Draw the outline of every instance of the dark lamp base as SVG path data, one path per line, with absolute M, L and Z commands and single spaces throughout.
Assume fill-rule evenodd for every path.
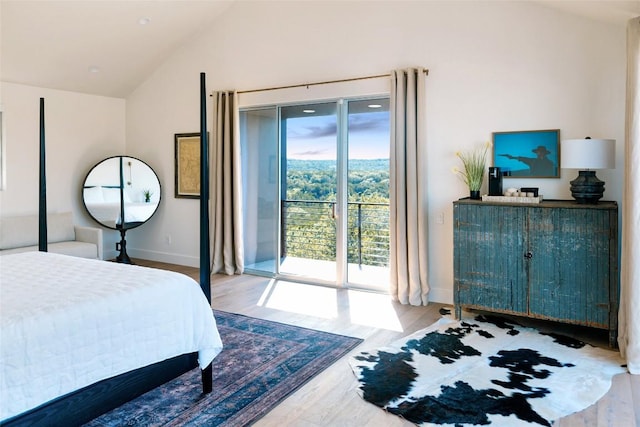
M 133 264 L 133 263 L 127 253 L 126 248 L 126 241 L 125 236 L 126 230 L 120 227 L 121 241 L 116 244 L 116 250 L 120 251 L 119 255 L 116 258 L 116 262 L 120 263 L 129 264 Z
M 594 171 L 588 171 L 579 171 L 579 176 L 570 182 L 571 193 L 578 203 L 583 204 L 597 204 L 599 199 L 603 198 L 604 190 L 604 182 L 597 178 Z

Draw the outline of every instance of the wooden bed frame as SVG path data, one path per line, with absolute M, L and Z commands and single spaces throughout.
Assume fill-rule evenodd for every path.
M 182 355 L 104 380 L 53 400 L 9 419 L 0 424 L 4 427 L 33 426 L 76 425 L 85 423 L 197 367 L 197 352 Z M 201 180 L 200 213 L 200 285 L 207 299 L 211 304 L 210 275 L 209 216 L 208 204 L 209 194 L 208 140 L 207 134 L 205 73 L 200 73 Z M 40 173 L 39 188 L 39 251 L 47 251 L 46 192 L 44 110 L 44 99 L 40 97 L 40 154 L 39 169 Z M 212 367 L 210 363 L 202 372 L 203 394 L 210 393 L 212 389 Z

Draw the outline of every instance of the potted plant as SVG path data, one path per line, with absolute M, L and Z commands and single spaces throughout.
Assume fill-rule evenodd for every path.
M 489 143 L 485 143 L 482 147 L 466 152 L 457 151 L 456 155 L 462 162 L 463 166 L 463 170 L 456 167 L 453 168 L 453 172 L 457 174 L 465 183 L 469 189 L 471 199 L 480 199 L 480 192 L 482 185 L 485 171 L 487 152 L 490 145 Z
M 151 197 L 153 194 L 152 190 L 146 189 L 143 191 L 144 199 L 144 200 L 147 204 L 148 203 L 151 201 Z

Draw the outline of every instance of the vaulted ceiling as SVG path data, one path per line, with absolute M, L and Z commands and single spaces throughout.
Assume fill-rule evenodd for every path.
M 232 1 L 202 1 L 184 0 L 174 1 L 104 0 L 39 1 L 1 0 L 1 76 L 4 81 L 36 86 L 115 97 L 126 97 L 178 48 L 209 25 L 234 2 Z
M 0 0 L 1 27 L 0 76 L 2 81 L 121 98 L 126 97 L 175 51 L 210 25 L 237 0 L 65 0 L 28 1 L 24 0 Z M 640 1 L 628 1 L 534 0 L 544 5 L 588 17 L 595 20 L 622 25 L 627 20 L 640 14 Z

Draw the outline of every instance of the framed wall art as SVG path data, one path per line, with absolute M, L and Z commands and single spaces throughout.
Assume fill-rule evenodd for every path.
M 493 132 L 493 165 L 500 168 L 506 178 L 510 177 L 527 178 L 560 178 L 560 155 L 559 128 L 550 130 L 517 131 L 509 132 Z
M 181 133 L 175 135 L 175 198 L 200 198 L 200 133 Z

